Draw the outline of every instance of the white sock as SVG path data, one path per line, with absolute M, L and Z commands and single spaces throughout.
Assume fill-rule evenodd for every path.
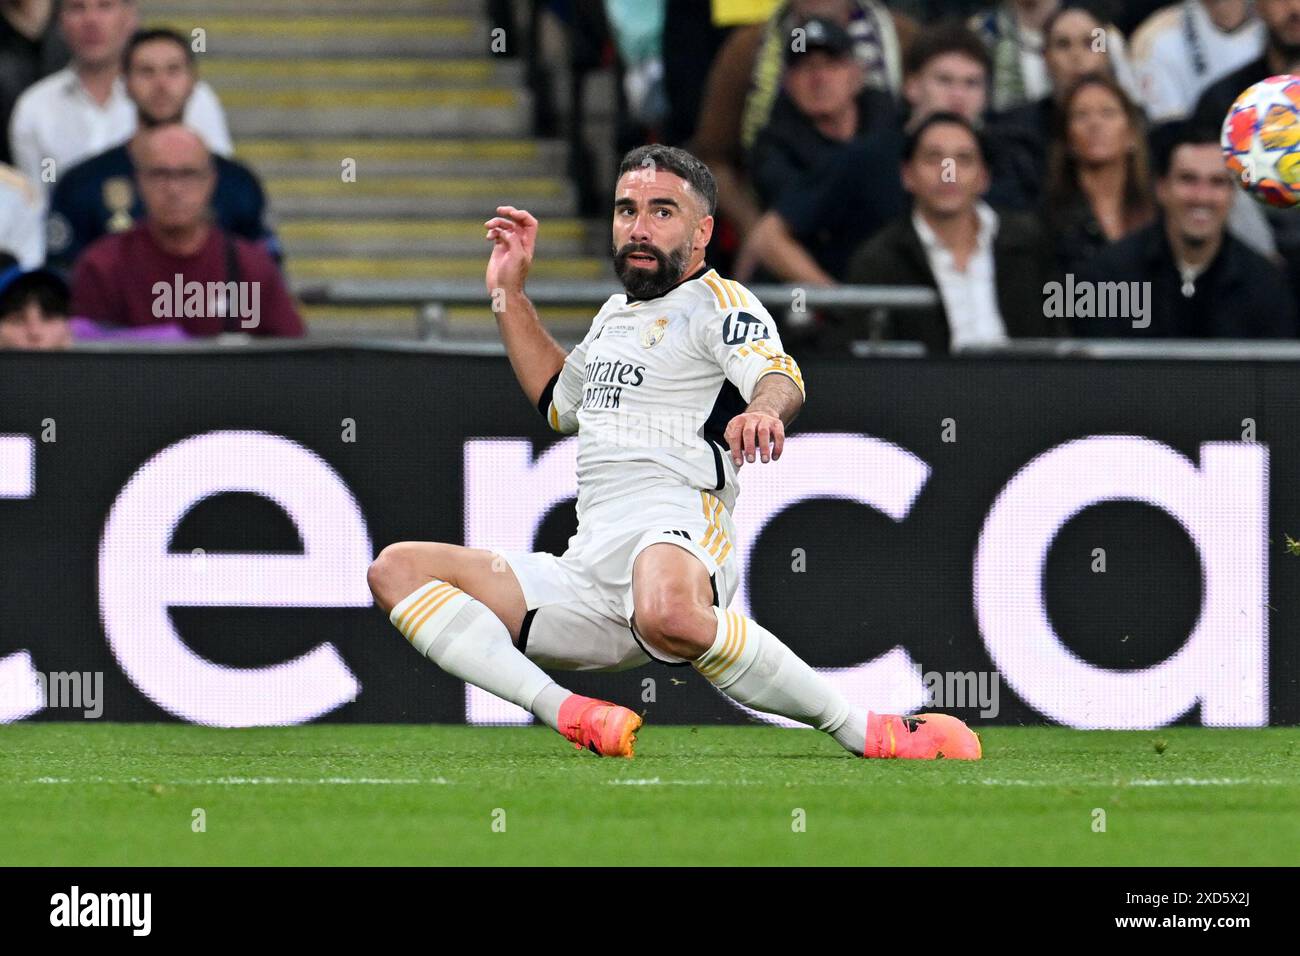
M 533 714 L 542 722 L 553 729 L 558 729 L 559 721 L 559 714 L 561 706 L 573 693 L 569 690 L 551 681 L 548 686 L 543 689 L 535 699 L 531 709 Z
M 569 694 L 515 647 L 505 626 L 488 607 L 453 585 L 434 579 L 406 597 L 391 610 L 390 620 L 420 653 L 449 673 L 530 711 L 553 729 L 557 727 L 559 705 Z M 543 706 L 535 707 L 541 697 Z
M 802 722 L 830 734 L 843 746 L 859 757 L 864 753 L 866 739 L 866 713 L 853 708 L 831 684 L 797 656 L 773 634 L 740 613 L 713 608 L 719 623 L 715 641 L 708 651 L 693 663 L 696 669 L 727 695 L 747 706 Z

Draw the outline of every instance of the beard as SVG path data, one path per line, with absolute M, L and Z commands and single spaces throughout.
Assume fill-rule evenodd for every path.
M 615 271 L 630 297 L 638 299 L 652 299 L 661 296 L 679 282 L 685 271 L 689 247 L 683 247 L 666 254 L 652 245 L 640 243 L 629 243 L 614 252 L 614 265 Z M 628 264 L 628 257 L 635 253 L 649 254 L 655 258 L 657 265 L 653 270 Z
M 161 116 L 148 113 L 144 107 L 137 107 L 139 125 L 143 128 L 150 129 L 165 125 L 180 124 L 184 117 L 183 106 L 172 115 L 165 115 Z

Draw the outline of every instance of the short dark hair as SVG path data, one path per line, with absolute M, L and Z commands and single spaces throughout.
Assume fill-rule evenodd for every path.
M 675 175 L 686 181 L 703 199 L 707 215 L 712 216 L 716 210 L 717 192 L 716 182 L 707 165 L 692 153 L 680 148 L 656 144 L 634 148 L 624 156 L 619 166 L 618 176 L 649 166 Z
M 921 71 L 933 60 L 940 56 L 955 53 L 966 56 L 979 64 L 987 77 L 992 76 L 993 62 L 988 49 L 983 40 L 960 21 L 948 20 L 923 30 L 912 43 L 904 62 L 905 75 L 913 75 Z
M 1070 13 L 1084 13 L 1091 17 L 1104 29 L 1108 26 L 1109 14 L 1103 9 L 1103 5 L 1096 0 L 1065 0 L 1047 17 L 1042 26 L 1042 35 L 1045 40 L 1063 16 Z
M 1151 152 L 1152 170 L 1157 177 L 1164 178 L 1169 174 L 1175 152 L 1183 145 L 1206 145 L 1221 146 L 1219 130 L 1202 122 L 1189 120 L 1165 123 L 1153 128 L 1148 137 Z
M 915 126 L 907 135 L 904 142 L 902 158 L 904 163 L 910 163 L 916 155 L 923 137 L 928 130 L 937 125 L 957 125 L 968 131 L 974 140 L 982 162 L 987 167 L 989 163 L 989 153 L 987 141 L 981 131 L 965 117 L 953 112 L 940 111 L 931 114 Z
M 167 28 L 152 28 L 138 30 L 130 37 L 122 55 L 122 70 L 124 74 L 130 71 L 133 55 L 136 49 L 143 44 L 161 40 L 175 43 L 184 53 L 188 64 L 193 71 L 196 66 L 196 57 L 193 50 L 186 39 L 177 31 Z
M 50 273 L 43 270 L 21 275 L 7 284 L 0 296 L 0 319 L 22 310 L 34 301 L 43 314 L 49 317 L 66 317 L 69 313 L 70 295 L 67 285 Z

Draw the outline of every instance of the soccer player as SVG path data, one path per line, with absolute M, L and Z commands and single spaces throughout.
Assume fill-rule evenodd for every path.
M 690 666 L 742 705 L 815 726 L 858 757 L 978 759 L 981 743 L 962 721 L 948 715 L 882 716 L 851 706 L 832 685 L 760 624 L 728 608 L 739 579 L 731 519 L 741 465 L 781 457 L 787 427 L 804 403 L 804 383 L 797 363 L 784 352 L 772 317 L 746 288 L 717 274 L 703 260 L 713 230 L 716 187 L 709 169 L 688 151 L 651 145 L 627 153 L 620 166 L 613 212 L 613 263 L 627 293 L 614 295 L 600 308 L 585 339 L 568 355 L 544 329 L 524 290 L 540 224 L 528 212 L 504 205 L 484 224 L 493 247 L 485 277 L 509 360 L 525 393 L 556 432 L 578 434 L 578 530 L 564 555 L 479 550 L 445 544 L 407 542 L 387 546 L 367 575 L 377 602 L 416 649 L 449 673 L 523 707 L 576 745 L 606 756 L 631 757 L 641 717 L 623 706 L 570 693 L 540 668 L 619 670 L 653 661 Z

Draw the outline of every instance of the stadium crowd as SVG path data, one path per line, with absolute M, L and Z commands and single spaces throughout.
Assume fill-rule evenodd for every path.
M 612 15 L 613 0 L 585 0 L 599 8 L 613 49 L 659 49 L 658 61 L 620 63 L 630 110 L 643 120 L 636 136 L 688 147 L 710 165 L 718 184 L 718 219 L 710 261 L 742 281 L 777 281 L 796 285 L 875 284 L 927 286 L 939 294 L 936 309 L 824 313 L 786 330 L 803 347 L 837 349 L 856 337 L 913 340 L 938 353 L 1044 335 L 1294 339 L 1300 329 L 1300 213 L 1267 210 L 1238 189 L 1219 154 L 1219 128 L 1236 95 L 1260 79 L 1300 68 L 1300 0 L 1182 0 L 1172 3 L 1059 0 L 784 0 L 762 21 L 724 27 L 713 20 L 722 3 L 662 0 L 659 44 L 619 44 L 619 31 L 646 27 Z M 0 159 L 0 347 L 59 347 L 76 338 L 208 336 L 240 329 L 238 310 L 222 301 L 187 308 L 178 288 L 175 314 L 159 315 L 153 284 L 179 273 L 209 289 L 246 278 L 263 287 L 257 334 L 295 336 L 306 331 L 280 272 L 280 253 L 257 176 L 237 160 L 218 94 L 199 78 L 196 58 L 185 38 L 166 29 L 142 29 L 136 0 L 0 0 Z M 1150 283 L 1145 321 L 1083 308 L 1053 308 L 1048 290 L 1109 282 Z M 569 16 L 584 0 L 550 3 Z

